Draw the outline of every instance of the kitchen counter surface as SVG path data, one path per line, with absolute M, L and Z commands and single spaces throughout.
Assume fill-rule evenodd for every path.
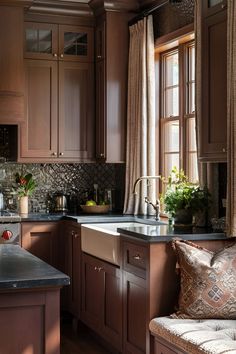
M 154 216 L 142 216 L 124 215 L 120 213 L 96 214 L 81 214 L 77 215 L 61 213 L 43 213 L 45 214 L 37 213 L 32 213 L 25 215 L 21 215 L 21 222 L 42 221 L 52 221 L 69 220 L 74 221 L 80 224 L 84 223 L 88 223 L 121 222 L 131 222 L 135 221 L 145 223 L 151 224 L 155 225 L 156 223 Z
M 55 287 L 69 285 L 70 281 L 69 277 L 31 254 L 22 248 L 16 245 L 0 245 L 0 290 L 21 289 L 28 289 L 46 287 Z
M 135 222 L 139 222 L 147 225 L 141 225 L 136 227 L 118 228 L 117 231 L 124 235 L 124 236 L 134 238 L 148 242 L 167 242 L 171 240 L 175 237 L 180 237 L 189 240 L 210 240 L 225 239 L 226 237 L 224 233 L 220 232 L 214 232 L 210 229 L 194 228 L 191 230 L 174 230 L 172 226 L 167 225 L 168 222 L 162 221 L 162 225 L 158 225 L 153 216 L 141 216 L 125 215 L 116 213 L 100 214 L 84 214 L 76 215 L 61 213 L 50 213 L 46 214 L 34 213 L 23 216 L 21 214 L 21 221 L 24 222 L 37 221 L 42 222 L 66 220 L 70 220 L 80 224 L 100 223 Z
M 62 213 L 29 213 L 29 214 L 22 215 L 24 214 L 20 214 L 21 222 L 42 221 L 59 221 L 65 219 L 66 219 L 66 214 Z
M 225 239 L 227 238 L 225 234 L 220 232 L 214 232 L 210 229 L 197 228 L 193 227 L 192 229 L 188 230 L 174 230 L 173 226 L 165 225 L 149 225 L 141 226 L 135 226 L 124 228 L 124 227 L 116 229 L 121 234 L 127 237 L 140 240 L 151 243 L 162 242 L 166 242 L 170 241 L 174 238 L 181 238 L 187 240 L 212 240 Z

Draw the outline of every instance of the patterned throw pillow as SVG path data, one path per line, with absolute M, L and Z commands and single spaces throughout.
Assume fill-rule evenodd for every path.
M 236 244 L 232 245 L 214 253 L 199 246 L 191 242 L 179 240 L 173 240 L 172 245 L 176 252 L 180 269 L 181 287 L 179 298 L 179 310 L 171 316 L 177 318 L 189 318 L 198 319 L 205 318 L 236 319 Z

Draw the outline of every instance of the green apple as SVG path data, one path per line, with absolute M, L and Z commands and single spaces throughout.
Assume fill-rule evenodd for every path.
M 95 201 L 93 200 L 89 200 L 87 201 L 86 202 L 86 206 L 93 206 L 97 205 Z

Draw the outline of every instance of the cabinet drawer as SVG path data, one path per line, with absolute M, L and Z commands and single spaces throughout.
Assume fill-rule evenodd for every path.
M 133 243 L 127 242 L 123 242 L 123 269 L 127 271 L 142 277 L 145 278 L 146 276 L 146 272 L 148 261 L 148 251 L 147 247 Z

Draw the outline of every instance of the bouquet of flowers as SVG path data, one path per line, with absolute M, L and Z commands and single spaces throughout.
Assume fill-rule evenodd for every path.
M 27 196 L 31 196 L 36 187 L 36 183 L 31 173 L 28 173 L 24 175 L 22 174 L 16 173 L 15 176 L 15 181 L 14 188 L 19 197 Z

